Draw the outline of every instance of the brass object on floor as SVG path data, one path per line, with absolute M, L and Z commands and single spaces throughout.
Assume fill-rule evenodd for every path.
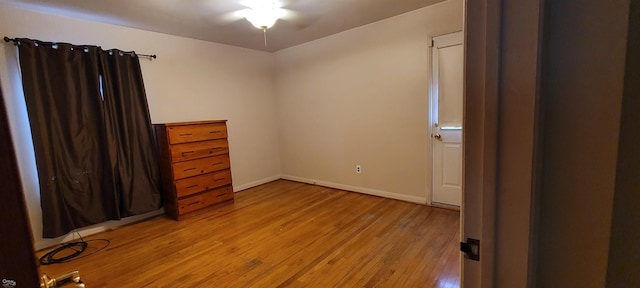
M 79 288 L 85 288 L 85 284 L 81 280 L 78 271 L 74 271 L 54 278 L 49 278 L 47 274 L 42 274 L 40 286 L 42 288 L 55 288 L 64 286 L 67 284 L 74 284 L 73 288 L 74 287 Z

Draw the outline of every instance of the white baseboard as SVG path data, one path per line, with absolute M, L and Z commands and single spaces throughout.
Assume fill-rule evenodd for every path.
M 427 203 L 427 198 L 423 197 L 413 196 L 396 193 L 368 188 L 359 187 L 323 181 L 305 178 L 289 175 L 282 175 L 281 178 L 287 180 L 322 186 L 332 188 L 355 192 L 370 195 L 393 199 L 405 201 L 419 204 L 423 204 L 423 205 Z
M 83 228 L 77 229 L 78 233 L 83 237 L 92 235 L 136 222 L 140 221 L 160 215 L 164 213 L 164 209 L 160 209 L 154 211 L 117 220 L 109 221 Z M 77 234 L 75 232 L 71 232 L 66 235 L 57 238 L 47 239 L 49 238 L 34 239 L 34 246 L 35 250 L 40 250 L 51 247 L 74 240 L 78 240 Z
M 273 176 L 262 179 L 248 183 L 236 186 L 233 187 L 234 192 L 237 192 L 251 188 L 264 184 L 281 179 L 281 175 L 277 175 Z
M 276 175 L 270 177 L 237 186 L 234 186 L 234 192 L 238 192 L 244 190 L 277 180 L 281 179 L 321 186 L 349 191 L 387 198 L 405 201 L 414 203 L 423 204 L 428 203 L 426 198 L 407 195 L 367 188 L 353 186 L 311 179 L 288 175 Z M 82 229 L 77 230 L 84 237 L 116 228 L 163 214 L 165 210 L 161 209 L 144 214 L 130 217 L 117 221 L 110 221 L 102 223 Z M 40 250 L 77 239 L 76 233 L 70 233 L 65 236 L 52 239 L 35 239 L 34 248 Z
M 295 176 L 287 175 L 283 175 L 282 174 L 281 179 L 304 183 L 308 184 L 317 185 L 316 180 L 309 179 L 307 178 L 303 178 Z
M 113 229 L 160 215 L 164 213 L 163 209 L 153 211 L 145 214 L 128 217 L 117 221 L 109 221 L 83 228 L 77 230 L 83 237 L 92 235 Z M 73 232 L 57 238 L 48 239 L 46 238 L 34 239 L 34 247 L 36 250 L 40 250 L 78 239 L 76 232 Z M 282 178 L 279 174 L 271 177 L 266 178 L 238 186 L 234 186 L 234 192 L 236 192 L 257 186 L 280 179 Z

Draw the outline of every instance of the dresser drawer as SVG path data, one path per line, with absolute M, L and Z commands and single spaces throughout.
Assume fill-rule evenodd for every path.
M 175 180 L 199 175 L 221 170 L 230 168 L 230 161 L 228 155 L 220 155 L 218 156 L 208 157 L 189 161 L 173 163 L 173 175 Z
M 182 215 L 183 214 L 195 211 L 217 203 L 225 201 L 233 198 L 233 189 L 229 186 L 200 194 L 178 201 L 178 214 Z
M 198 193 L 215 188 L 231 184 L 232 182 L 231 174 L 230 170 L 225 170 L 217 172 L 202 175 L 188 178 L 186 178 L 175 181 L 175 185 L 177 197 L 180 198 L 190 195 Z
M 168 127 L 167 132 L 168 132 L 169 144 L 173 144 L 191 142 L 225 138 L 227 137 L 226 125 L 222 123 L 218 123 L 214 124 L 191 125 Z
M 171 150 L 172 162 L 177 162 L 200 158 L 217 155 L 228 154 L 229 150 L 228 147 L 228 143 L 226 139 L 220 139 L 218 140 L 214 140 L 197 142 L 180 144 L 175 145 L 171 145 L 170 150 Z

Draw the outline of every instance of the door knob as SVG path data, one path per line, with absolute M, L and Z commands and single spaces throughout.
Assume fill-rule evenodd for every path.
M 438 140 L 442 140 L 442 136 L 440 134 L 436 133 L 433 137 Z

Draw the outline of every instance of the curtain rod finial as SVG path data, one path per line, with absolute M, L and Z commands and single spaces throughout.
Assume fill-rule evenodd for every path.
M 10 43 L 8 42 L 12 42 L 15 44 L 13 45 L 18 45 L 18 40 L 13 38 L 10 38 L 6 36 L 3 37 L 5 38 L 3 38 L 5 42 Z

